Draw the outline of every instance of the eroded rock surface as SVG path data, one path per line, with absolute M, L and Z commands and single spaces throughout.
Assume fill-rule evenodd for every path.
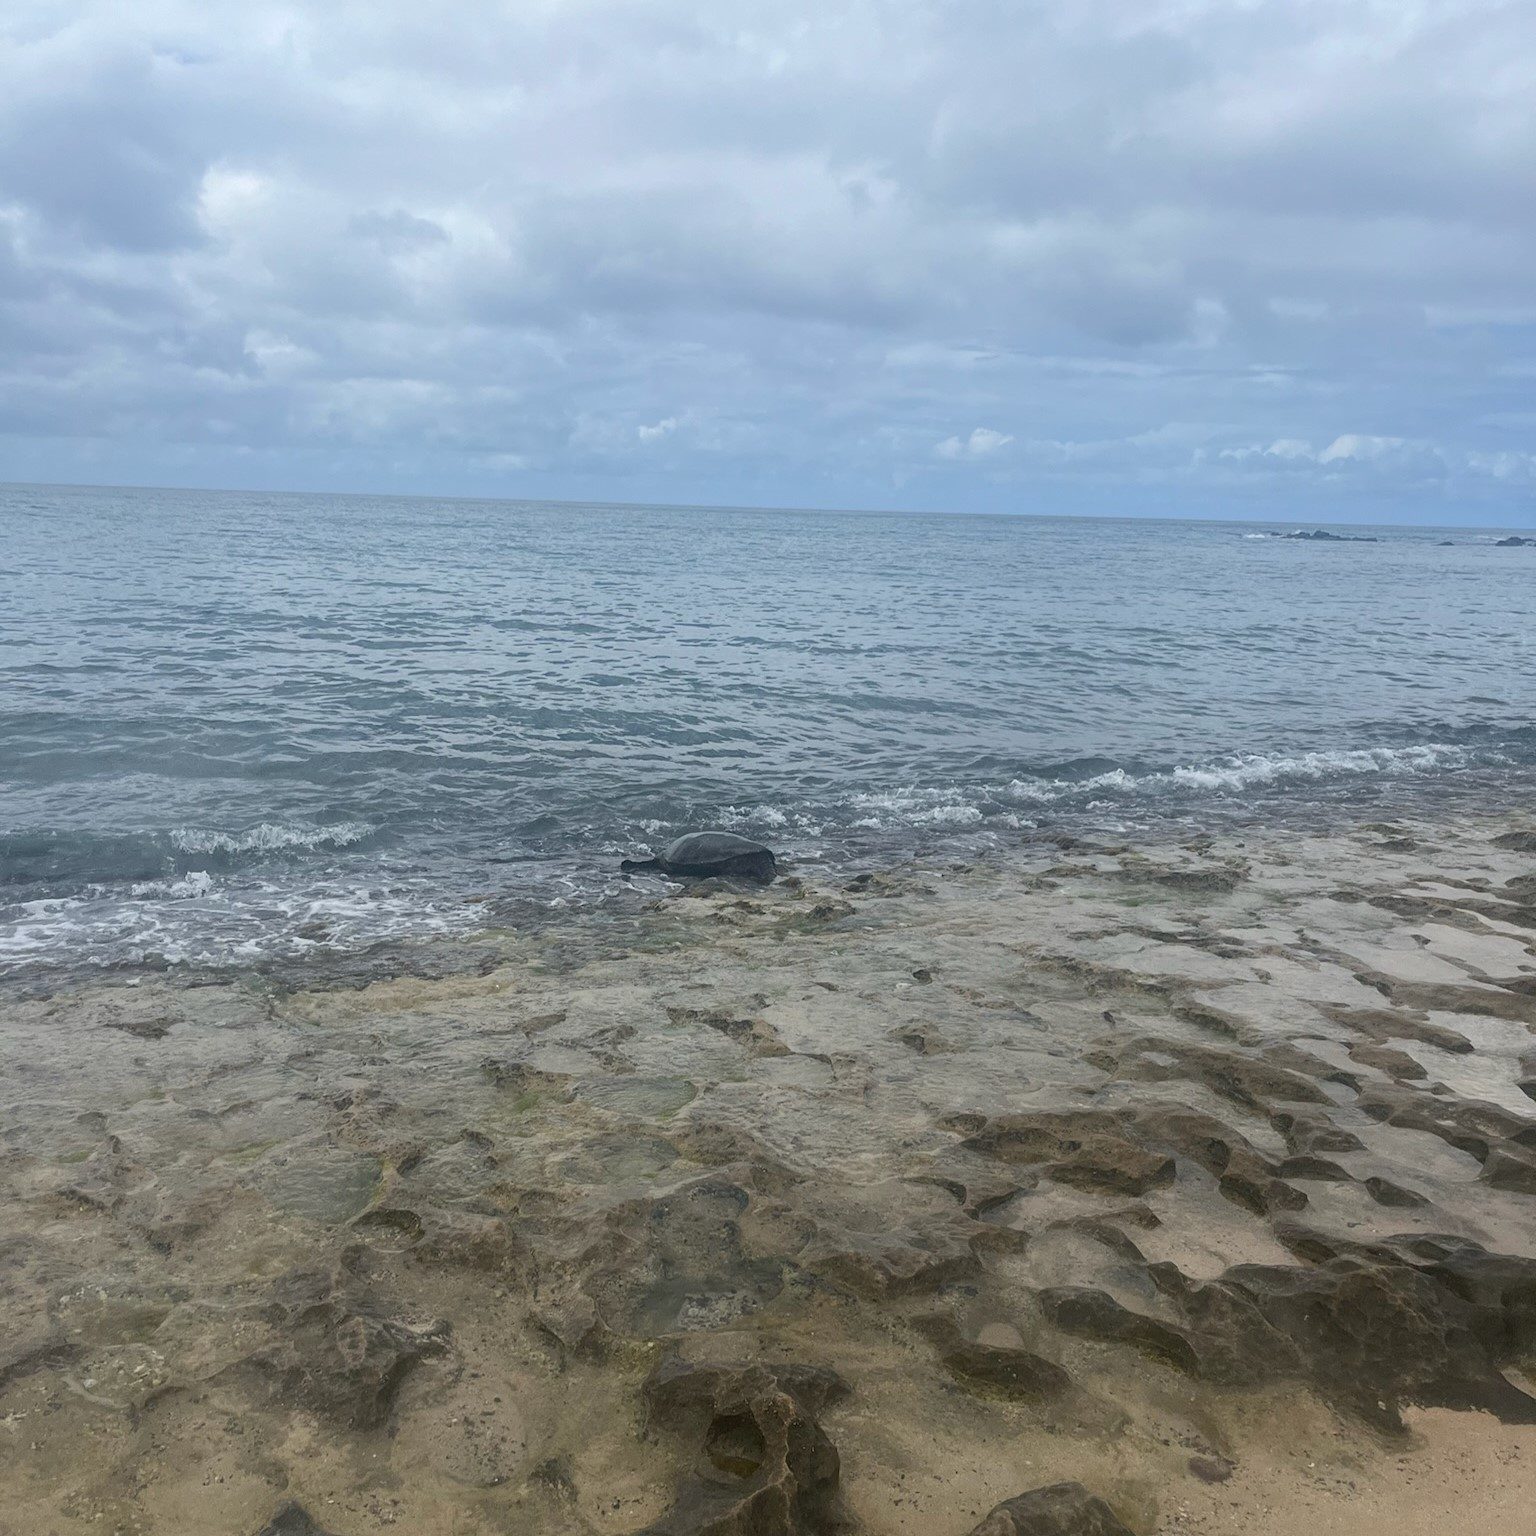
M 825 1536 L 850 1529 L 839 1500 L 839 1455 L 818 1421 L 818 1414 L 848 1391 L 845 1381 L 826 1367 L 696 1364 L 673 1357 L 659 1363 L 644 1385 L 651 1426 L 697 1438 L 699 1449 L 695 1470 L 682 1486 L 673 1509 L 660 1521 L 646 1527 L 644 1536 Z
M 0 1102 L 0 1475 L 8 1532 L 249 1535 L 272 1510 L 346 1536 L 393 1528 L 439 1536 L 828 1532 L 948 1536 L 1034 1532 L 1218 1533 L 1263 1509 L 1269 1536 L 1311 1536 L 1310 1501 L 1323 1497 L 1345 1530 L 1350 1498 L 1396 1498 L 1405 1466 L 1425 1469 L 1404 1531 L 1439 1536 L 1433 1492 L 1486 1454 L 1492 1473 L 1472 1491 L 1486 1529 L 1514 1529 L 1498 1471 L 1536 1460 L 1536 913 L 1528 854 L 1502 825 L 1392 822 L 1307 836 L 1270 831 L 1132 844 L 1043 834 L 977 865 L 898 869 L 829 888 L 806 876 L 755 895 L 696 887 L 620 924 L 590 921 L 312 968 L 300 982 L 154 972 L 8 1000 Z

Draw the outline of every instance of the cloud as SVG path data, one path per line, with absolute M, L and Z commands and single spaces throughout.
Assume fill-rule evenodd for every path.
M 975 459 L 989 457 L 1014 441 L 1013 437 L 988 428 L 977 426 L 964 440 L 954 435 L 937 444 L 934 451 L 941 458 L 953 460 L 962 459 Z
M 1348 433 L 1337 437 L 1317 455 L 1317 461 L 1322 464 L 1346 461 L 1374 462 L 1389 456 L 1400 454 L 1408 445 L 1402 437 Z
M 1536 202 L 1523 193 L 1536 155 L 1536 20 L 1529 6 L 1434 0 L 1416 4 L 1086 0 L 1071 8 L 918 0 L 904 6 L 605 0 L 487 9 L 455 28 L 407 0 L 255 0 L 239 8 L 176 0 L 11 0 L 0 16 L 0 455 L 4 473 L 73 479 L 86 453 L 98 477 L 781 503 L 914 505 L 1107 509 L 1266 511 L 1310 494 L 1343 513 L 1364 488 L 1421 517 L 1517 515 L 1528 505 L 1528 387 L 1536 297 Z M 989 427 L 948 436 L 954 421 L 1029 422 L 1030 438 Z

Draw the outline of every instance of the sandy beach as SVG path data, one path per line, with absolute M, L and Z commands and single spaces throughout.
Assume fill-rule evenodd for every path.
M 1088 1531 L 1424 1536 L 1522 1529 L 1536 1486 L 1536 836 L 1513 818 L 1349 825 L 1327 834 L 1250 830 L 1131 844 L 1033 835 L 973 864 L 915 863 L 833 880 L 794 872 L 767 889 L 657 887 L 644 911 L 237 973 L 108 972 L 58 991 L 18 985 L 6 998 L 0 1227 L 0 1529 L 9 1535 L 409 1531 L 417 1534 L 866 1531 L 871 1536 Z M 1009 1507 L 1004 1502 L 1063 1481 L 1087 1490 Z

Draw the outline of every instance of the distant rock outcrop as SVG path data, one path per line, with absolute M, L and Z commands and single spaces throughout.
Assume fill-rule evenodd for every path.
M 1284 539 L 1314 542 L 1332 542 L 1377 543 L 1379 539 L 1368 536 L 1353 536 L 1341 535 L 1318 529 L 1309 532 L 1300 530 L 1276 536 Z

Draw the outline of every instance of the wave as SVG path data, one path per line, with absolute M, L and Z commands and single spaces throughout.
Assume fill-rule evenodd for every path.
M 1459 769 L 1471 766 L 1475 758 L 1467 748 L 1447 743 L 1430 743 L 1405 747 L 1322 750 L 1295 754 L 1269 753 L 1233 754 L 1206 762 L 1137 774 L 1118 768 L 1087 778 L 1013 779 L 1002 792 L 1009 798 L 1044 804 L 1094 794 L 1132 796 L 1177 789 L 1229 794 L 1247 789 L 1375 774 L 1388 777 Z M 1489 761 L 1487 753 L 1477 760 Z
M 710 822 L 756 836 L 781 839 L 788 847 L 827 849 L 848 834 L 955 833 L 1021 830 L 1036 826 L 1047 815 L 1197 814 L 1202 806 L 1227 814 L 1278 796 L 1294 801 L 1298 791 L 1311 790 L 1322 803 L 1358 786 L 1369 795 L 1374 784 L 1448 778 L 1462 770 L 1511 768 L 1526 759 L 1491 746 L 1434 741 L 1412 745 L 1225 754 L 1169 766 L 1116 764 L 1102 757 L 1080 759 L 1012 777 L 889 785 L 779 803 L 731 804 L 704 815 Z M 638 831 L 660 840 L 699 825 L 700 808 L 694 804 L 687 815 L 632 824 L 628 837 Z
M 378 829 L 368 823 L 356 821 L 320 826 L 304 826 L 265 822 L 238 833 L 189 828 L 175 829 L 169 836 L 177 851 L 188 854 L 237 854 L 254 852 L 313 851 L 325 848 L 344 848 L 363 841 Z

